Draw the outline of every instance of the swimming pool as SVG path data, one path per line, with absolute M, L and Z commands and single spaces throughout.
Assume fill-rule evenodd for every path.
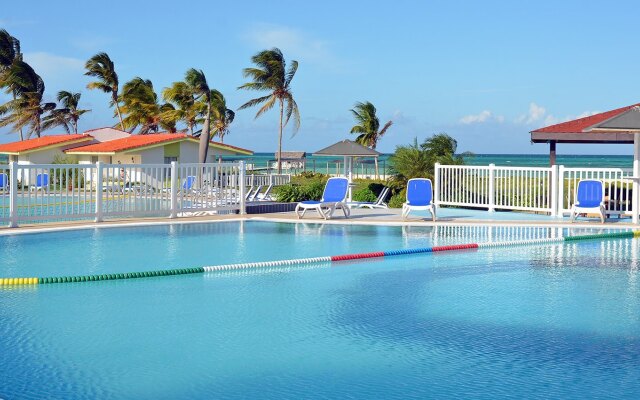
M 387 259 L 169 277 L 0 289 L 0 398 L 412 398 L 474 397 L 579 398 L 589 397 L 636 398 L 640 395 L 640 252 L 638 239 L 617 240 L 407 256 Z M 304 257 L 472 242 L 511 240 L 600 232 L 605 230 L 508 227 L 407 227 L 268 223 L 236 222 L 88 229 L 59 232 L 0 236 L 0 276 L 37 276 L 136 271 Z

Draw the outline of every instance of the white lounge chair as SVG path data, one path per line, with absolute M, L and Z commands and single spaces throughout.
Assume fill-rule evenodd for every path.
M 402 210 L 402 218 L 406 219 L 411 211 L 429 211 L 434 222 L 436 221 L 436 213 L 435 206 L 433 203 L 433 196 L 432 183 L 430 179 L 422 178 L 413 178 L 408 181 L 406 192 L 406 201 L 403 205 Z
M 316 210 L 320 216 L 326 219 L 330 219 L 337 208 L 342 209 L 346 219 L 348 218 L 350 213 L 349 209 L 345 202 L 348 190 L 349 183 L 347 178 L 337 177 L 331 177 L 327 182 L 322 197 L 320 201 L 305 201 L 298 203 L 295 209 L 295 212 L 298 218 L 302 218 L 307 210 Z
M 594 213 L 599 214 L 602 223 L 605 222 L 604 188 L 603 182 L 598 180 L 583 180 L 578 182 L 578 185 L 576 189 L 576 202 L 572 205 L 570 220 L 572 223 L 578 215 L 582 213 Z
M 348 202 L 349 207 L 354 208 L 387 209 L 389 205 L 385 201 L 391 189 L 385 186 L 379 195 L 375 202 Z

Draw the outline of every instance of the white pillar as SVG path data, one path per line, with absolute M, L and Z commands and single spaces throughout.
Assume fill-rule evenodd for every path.
M 640 211 L 640 201 L 639 203 L 640 195 L 639 191 L 640 187 L 639 183 L 640 175 L 640 133 L 634 133 L 634 150 L 633 173 L 633 178 L 632 201 L 632 224 L 638 224 L 638 215 Z
M 240 160 L 239 165 L 239 175 L 238 179 L 240 208 L 239 212 L 242 216 L 246 214 L 246 198 L 245 200 L 246 195 L 245 190 L 246 178 L 245 162 Z
M 440 198 L 441 183 L 440 172 L 440 163 L 436 162 L 434 165 L 434 185 L 433 202 L 436 208 L 439 206 Z
M 348 159 L 348 163 L 347 176 L 349 184 L 348 188 L 348 192 L 347 201 L 350 202 L 352 201 L 352 179 L 353 161 L 353 157 L 349 157 Z
M 171 164 L 170 190 L 170 208 L 171 206 L 170 217 L 172 219 L 177 217 L 178 203 L 178 198 L 177 194 L 178 190 L 178 170 L 176 161 L 172 161 Z
M 17 177 L 18 171 L 18 164 L 14 161 L 10 163 L 10 180 L 9 187 L 10 191 L 9 206 L 9 227 L 12 228 L 18 227 L 17 219 L 18 215 L 17 205 L 18 189 L 18 181 Z
M 96 163 L 96 180 L 95 215 L 95 222 L 102 222 L 103 220 L 103 171 L 102 162 L 98 161 Z
M 565 167 L 563 165 L 559 165 L 557 174 L 558 178 L 557 182 L 557 212 L 556 217 L 561 218 L 563 217 L 564 203 L 564 177 L 565 173 L 564 171 Z M 571 203 L 567 206 L 571 207 Z
M 549 176 L 550 181 L 549 183 L 551 187 L 550 192 L 550 200 L 551 216 L 558 217 L 559 212 L 558 208 L 558 186 L 559 182 L 558 175 L 558 165 L 552 165 L 551 170 Z
M 495 164 L 491 163 L 489 165 L 489 169 L 488 202 L 488 212 L 495 212 Z

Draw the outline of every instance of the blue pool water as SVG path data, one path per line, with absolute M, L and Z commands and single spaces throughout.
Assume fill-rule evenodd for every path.
M 0 398 L 142 398 L 383 398 L 387 399 L 424 398 L 638 398 L 640 394 L 640 252 L 638 240 L 624 240 L 421 255 L 320 266 L 129 280 L 0 289 Z M 0 236 L 0 276 L 66 275 L 222 264 L 232 262 L 281 259 L 476 241 L 517 239 L 601 232 L 583 229 L 570 232 L 549 228 L 429 227 L 389 227 L 227 222 L 129 228 L 104 228 L 51 233 Z

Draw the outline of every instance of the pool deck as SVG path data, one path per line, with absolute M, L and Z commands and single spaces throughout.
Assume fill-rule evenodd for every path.
M 567 227 L 586 228 L 617 228 L 624 229 L 640 227 L 631 223 L 631 218 L 611 218 L 606 220 L 605 224 L 601 224 L 597 218 L 581 218 L 571 224 L 568 217 L 556 218 L 548 215 L 518 212 L 490 212 L 483 210 L 477 210 L 457 208 L 439 208 L 437 222 L 432 221 L 426 212 L 411 214 L 406 221 L 401 220 L 401 209 L 352 209 L 350 219 L 345 219 L 342 211 L 337 210 L 332 219 L 326 221 L 319 217 L 315 211 L 308 211 L 303 219 L 298 219 L 294 212 L 242 215 L 213 215 L 193 216 L 170 219 L 165 217 L 145 218 L 127 218 L 115 220 L 110 220 L 99 223 L 88 221 L 70 221 L 32 224 L 25 224 L 17 228 L 0 228 L 0 235 L 34 232 L 115 227 L 123 226 L 192 223 L 202 223 L 220 221 L 227 221 L 250 220 L 294 223 L 298 222 L 307 223 L 323 223 L 336 224 L 412 226 L 456 225 L 534 226 Z

